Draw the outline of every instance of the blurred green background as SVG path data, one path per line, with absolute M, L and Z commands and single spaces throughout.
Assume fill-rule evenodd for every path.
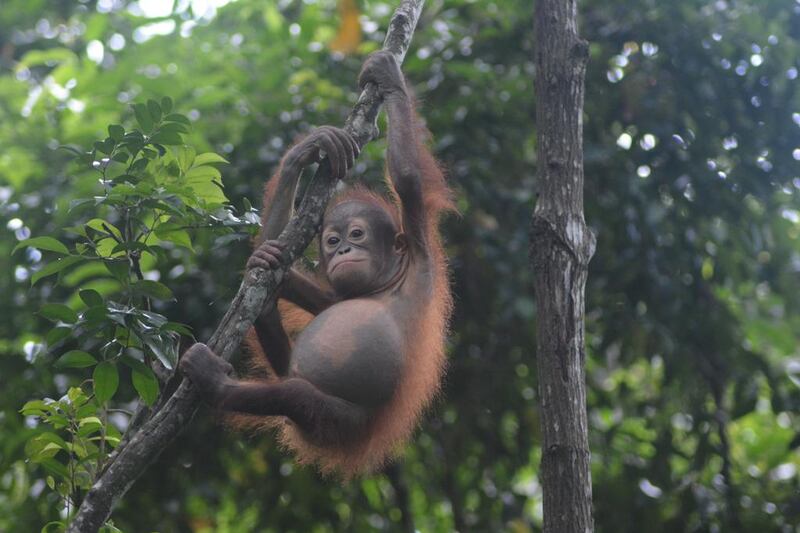
M 591 42 L 585 105 L 586 218 L 598 235 L 598 250 L 590 265 L 586 315 L 588 402 L 596 526 L 602 532 L 744 531 L 783 532 L 800 529 L 800 417 L 800 96 L 798 90 L 800 3 L 790 0 L 586 0 L 579 3 L 581 34 Z M 404 66 L 457 195 L 461 216 L 448 219 L 444 227 L 452 268 L 456 308 L 448 350 L 450 362 L 444 393 L 395 468 L 346 486 L 294 465 L 268 437 L 251 438 L 223 431 L 206 410 L 141 478 L 112 516 L 123 531 L 141 531 L 535 531 L 541 528 L 540 441 L 534 353 L 535 308 L 528 259 L 528 226 L 536 196 L 535 159 L 533 5 L 525 0 L 429 0 Z M 91 145 L 111 123 L 133 123 L 129 103 L 168 95 L 193 122 L 192 144 L 225 155 L 224 182 L 233 205 L 260 204 L 260 190 L 289 143 L 314 125 L 341 124 L 354 100 L 356 75 L 366 54 L 379 47 L 394 4 L 374 1 L 158 0 L 4 0 L 0 12 L 0 531 L 29 532 L 58 517 L 56 498 L 45 485 L 43 470 L 24 463 L 23 444 L 40 429 L 17 411 L 29 399 L 60 396 L 83 375 L 53 370 L 53 356 L 40 349 L 49 324 L 36 313 L 44 302 L 65 302 L 86 279 L 45 280 L 31 288 L 30 275 L 41 267 L 42 254 L 32 249 L 11 255 L 15 243 L 30 236 L 63 234 L 68 199 L 85 194 L 61 144 Z M 207 340 L 236 290 L 248 252 L 247 240 L 201 240 L 193 254 L 176 253 L 158 274 L 178 299 L 157 311 L 193 327 L 198 338 Z M 376 141 L 352 172 L 359 179 L 381 179 L 384 141 Z

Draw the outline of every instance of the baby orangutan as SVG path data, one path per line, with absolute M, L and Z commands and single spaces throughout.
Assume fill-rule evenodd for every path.
M 265 309 L 257 320 L 248 340 L 254 356 L 267 358 L 272 375 L 266 380 L 237 381 L 227 376 L 232 367 L 201 344 L 195 344 L 181 359 L 180 368 L 214 408 L 263 418 L 279 428 L 282 442 L 294 451 L 302 463 L 316 463 L 324 473 L 335 471 L 347 476 L 376 469 L 389 459 L 413 430 L 421 413 L 438 390 L 444 365 L 444 342 L 451 306 L 446 263 L 437 227 L 441 212 L 452 209 L 451 194 L 432 155 L 422 142 L 428 138 L 414 111 L 414 104 L 393 54 L 381 51 L 366 59 L 358 84 L 376 84 L 388 114 L 387 183 L 392 193 L 390 199 L 358 187 L 335 197 L 324 216 L 320 241 L 318 274 L 310 275 L 292 267 L 279 295 L 296 306 Z M 281 262 L 282 245 L 276 239 L 290 218 L 299 178 L 304 167 L 321 160 L 321 150 L 327 156 L 335 179 L 342 179 L 358 154 L 358 145 L 345 131 L 331 127 L 321 127 L 290 149 L 283 159 L 279 171 L 266 187 L 260 244 L 248 261 L 247 268 L 276 268 Z M 305 315 L 307 324 L 295 337 L 287 334 L 299 313 Z

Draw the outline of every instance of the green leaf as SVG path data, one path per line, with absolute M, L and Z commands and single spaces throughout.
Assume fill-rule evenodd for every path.
M 151 148 L 146 147 L 142 149 L 142 153 L 146 158 L 151 160 L 157 158 L 158 156 L 158 151 Z
M 87 327 L 91 327 L 101 322 L 105 321 L 108 316 L 107 308 L 103 306 L 97 306 L 89 308 L 83 313 L 81 317 L 85 322 Z
M 46 335 L 45 339 L 48 346 L 52 348 L 56 344 L 62 340 L 70 336 L 72 329 L 71 327 L 61 326 L 63 327 L 55 327 L 50 330 Z
M 123 242 L 115 245 L 111 251 L 111 256 L 120 253 L 120 252 L 133 251 L 145 252 L 151 249 L 145 244 L 141 242 L 137 241 L 131 241 L 129 242 Z
M 163 331 L 173 331 L 186 336 L 191 337 L 193 336 L 192 330 L 186 325 L 181 323 L 173 322 L 168 322 L 160 328 Z
M 78 350 L 71 350 L 66 353 L 55 362 L 54 366 L 57 368 L 83 368 L 92 366 L 98 363 L 96 359 L 90 354 L 84 351 Z
M 39 439 L 40 435 L 37 435 L 25 443 L 25 456 L 31 458 L 35 457 L 48 443 Z
M 53 474 L 58 476 L 63 479 L 70 479 L 70 474 L 67 468 L 63 465 L 57 461 L 53 459 L 48 459 L 40 462 L 40 464 L 48 471 Z
M 79 422 L 79 426 L 83 426 L 89 424 L 97 425 L 98 426 L 102 426 L 102 422 L 101 421 L 98 417 L 94 416 L 90 416 L 88 417 L 82 418 Z
M 166 131 L 160 131 L 151 136 L 151 142 L 169 146 L 180 145 L 184 143 L 183 139 L 180 134 L 176 132 Z
M 112 183 L 117 184 L 136 185 L 142 178 L 133 174 L 122 174 L 110 180 Z
M 68 399 L 75 405 L 81 405 L 88 401 L 88 398 L 84 392 L 80 387 L 70 387 L 67 394 Z
M 151 340 L 145 340 L 146 345 L 157 359 L 168 369 L 172 370 L 175 366 L 177 362 L 177 354 L 175 348 L 175 344 L 169 341 L 163 342 Z
M 191 122 L 186 116 L 176 113 L 172 113 L 163 118 L 165 122 L 175 122 L 185 124 L 183 125 L 191 126 Z
M 170 113 L 173 107 L 173 102 L 171 98 L 167 96 L 166 96 L 162 98 L 160 103 L 163 113 Z
M 188 183 L 208 183 L 215 179 L 221 178 L 221 174 L 219 170 L 211 166 L 198 166 L 195 159 L 195 165 L 187 172 L 186 177 Z
M 114 140 L 110 138 L 106 138 L 105 140 L 95 142 L 93 145 L 96 150 L 104 154 L 109 155 L 113 150 L 114 144 Z
M 70 226 L 63 228 L 64 231 L 70 233 L 86 237 L 86 231 L 84 227 L 82 226 Z
M 125 136 L 125 132 L 124 128 L 120 125 L 116 124 L 112 124 L 108 126 L 108 132 L 110 137 L 114 140 L 118 142 L 122 140 Z
M 171 122 L 173 123 L 166 123 L 161 126 L 158 131 L 166 133 L 190 133 L 191 128 L 181 123 Z
M 97 205 L 96 199 L 90 198 L 82 198 L 80 199 L 71 200 L 69 204 L 69 213 L 74 215 L 94 207 Z
M 45 432 L 34 437 L 39 441 L 43 443 L 50 443 L 55 444 L 58 448 L 63 449 L 68 449 L 68 445 L 64 439 L 55 433 L 49 432 Z
M 194 148 L 190 146 L 180 146 L 174 149 L 177 162 L 182 173 L 185 173 L 191 167 L 196 157 L 196 152 Z
M 94 403 L 87 403 L 76 410 L 75 415 L 76 418 L 84 418 L 89 416 L 93 416 L 97 409 Z
M 90 435 L 100 430 L 103 426 L 102 421 L 98 417 L 94 416 L 90 416 L 80 420 L 79 425 L 78 435 L 81 437 L 85 437 Z
M 56 434 L 51 432 L 45 432 L 35 436 L 26 443 L 24 451 L 26 456 L 33 462 L 41 462 L 53 458 L 60 450 L 69 450 L 69 445 L 60 437 Z
M 49 411 L 49 406 L 42 400 L 33 400 L 25 403 L 21 409 L 20 408 L 20 413 L 26 416 L 38 416 L 43 414 Z
M 150 280 L 141 280 L 132 285 L 133 289 L 147 296 L 163 300 L 171 300 L 175 298 L 171 290 L 165 285 L 159 282 Z
M 137 136 L 133 136 L 130 134 L 126 134 L 122 141 L 118 145 L 119 148 L 126 148 L 130 154 L 134 154 L 143 148 L 145 142 L 140 132 L 136 131 Z
M 142 173 L 147 167 L 150 161 L 145 157 L 137 160 L 132 164 L 130 168 L 131 172 L 138 173 Z M 148 150 L 142 152 L 146 155 L 152 151 Z
M 109 222 L 99 218 L 95 218 L 86 222 L 85 226 L 89 227 L 102 234 L 107 235 L 112 235 L 119 240 L 123 240 L 121 231 L 115 226 Z
M 147 196 L 153 194 L 159 194 L 154 191 L 154 184 L 148 181 L 141 181 L 135 185 L 135 192 L 142 194 L 143 196 Z
M 69 252 L 66 246 L 55 238 L 44 236 L 27 239 L 22 241 L 17 244 L 12 251 L 12 254 L 21 248 L 28 247 L 35 248 L 41 250 L 51 251 L 68 256 Z
M 59 259 L 46 265 L 46 266 L 32 275 L 31 280 L 31 285 L 35 285 L 40 279 L 57 273 L 73 265 L 86 261 L 86 258 L 81 256 L 68 256 Z
M 130 278 L 130 266 L 127 259 L 121 260 L 115 260 L 105 260 L 104 265 L 111 275 L 118 280 L 124 283 Z
M 136 130 L 132 130 L 125 134 L 123 138 L 125 142 L 134 143 L 144 143 L 144 136 L 141 131 Z
M 207 152 L 198 155 L 195 159 L 193 166 L 197 166 L 206 165 L 214 163 L 221 163 L 230 164 L 227 160 L 221 156 L 213 152 Z
M 84 289 L 79 291 L 79 295 L 82 301 L 89 307 L 102 306 L 104 305 L 104 301 L 102 297 L 96 290 L 90 289 Z
M 124 355 L 120 360 L 132 369 L 132 383 L 142 399 L 147 405 L 151 405 L 156 399 L 158 395 L 159 387 L 158 381 L 150 368 L 142 362 L 134 357 L 129 355 Z
M 47 443 L 36 451 L 36 452 L 30 455 L 30 460 L 34 462 L 41 462 L 48 459 L 52 459 L 62 449 L 57 445 L 53 443 Z
M 158 226 L 155 231 L 156 236 L 161 240 L 168 241 L 180 246 L 193 250 L 190 236 L 188 232 L 175 223 L 167 222 Z
M 150 406 L 154 403 L 158 396 L 159 386 L 157 379 L 151 369 L 141 363 L 133 367 L 132 376 L 132 382 L 134 387 L 146 405 Z
M 118 387 L 119 381 L 119 377 L 117 368 L 115 364 L 107 361 L 98 364 L 93 372 L 94 390 L 96 398 L 100 403 L 104 403 L 112 398 Z
M 138 312 L 144 317 L 146 323 L 151 325 L 155 327 L 160 327 L 168 322 L 165 316 L 157 313 L 143 310 Z
M 156 123 L 160 121 L 162 117 L 162 111 L 160 106 L 157 101 L 148 98 L 147 103 L 147 109 L 151 118 L 154 123 Z
M 85 443 L 81 440 L 73 440 L 71 444 L 71 450 L 78 458 L 82 462 L 88 458 L 90 452 L 88 448 Z M 79 470 L 75 475 L 76 477 L 77 485 L 80 486 L 79 477 L 81 473 Z
M 133 105 L 133 109 L 135 117 L 138 123 L 142 129 L 145 133 L 149 133 L 153 129 L 154 123 L 149 113 L 146 105 L 142 103 L 138 103 Z
M 64 150 L 71 153 L 75 156 L 84 156 L 86 153 L 81 146 L 74 144 L 66 144 L 62 145 L 59 145 L 58 149 Z
M 117 241 L 109 237 L 107 238 L 103 238 L 96 242 L 97 247 L 96 250 L 97 255 L 102 258 L 118 257 L 124 254 L 119 251 L 115 251 L 115 248 L 127 244 L 127 243 L 118 244 Z
M 186 183 L 195 193 L 198 197 L 206 202 L 213 203 L 223 203 L 227 201 L 223 191 L 219 182 L 215 181 L 221 179 L 221 173 L 215 167 L 209 166 L 195 166 L 185 174 Z
M 63 304 L 53 303 L 42 305 L 39 313 L 41 316 L 54 322 L 62 321 L 67 323 L 74 324 L 78 319 L 78 314 L 69 307 Z
M 65 416 L 58 414 L 51 414 L 46 417 L 47 423 L 57 429 L 61 429 L 67 427 L 69 424 L 69 420 Z
M 51 521 L 46 524 L 41 528 L 40 533 L 58 533 L 66 531 L 66 524 L 60 521 Z M 50 482 L 53 478 L 48 476 L 48 485 L 52 490 L 54 487 L 54 481 L 52 487 Z

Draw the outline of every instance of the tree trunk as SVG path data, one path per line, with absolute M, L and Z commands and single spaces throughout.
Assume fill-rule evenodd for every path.
M 544 495 L 544 532 L 588 532 L 593 530 L 585 383 L 584 310 L 584 293 L 588 263 L 594 252 L 595 238 L 584 222 L 583 195 L 582 121 L 585 67 L 588 55 L 588 44 L 577 35 L 576 0 L 538 0 L 535 13 L 536 61 L 536 94 L 538 197 L 531 224 L 531 267 L 534 273 L 537 308 L 537 362 L 543 436 L 540 476 Z
M 119 450 L 113 455 L 109 464 L 87 493 L 68 529 L 68 533 L 92 533 L 97 531 L 109 517 L 113 507 L 166 446 L 170 444 L 189 423 L 201 402 L 196 392 L 186 380 L 182 380 L 176 391 L 163 403 L 159 400 L 156 410 L 130 427 Z M 336 185 L 330 178 L 330 168 L 325 159 L 317 170 L 298 210 L 278 239 L 287 245 L 284 252 L 286 259 L 279 269 L 273 270 L 254 269 L 247 272 L 227 312 L 207 344 L 217 354 L 227 361 L 240 346 L 248 329 L 268 301 L 274 302 L 278 288 L 286 272 L 297 257 L 301 255 L 319 229 L 326 204 L 333 195 Z M 401 65 L 409 45 L 425 0 L 402 0 L 390 22 L 383 48 L 393 53 Z M 376 119 L 382 103 L 376 87 L 369 83 L 360 96 L 344 127 L 362 147 L 377 135 Z

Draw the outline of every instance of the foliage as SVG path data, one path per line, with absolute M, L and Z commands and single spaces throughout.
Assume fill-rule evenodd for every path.
M 796 3 L 778 0 L 581 1 L 581 34 L 591 42 L 585 113 L 586 221 L 599 233 L 587 287 L 588 399 L 598 531 L 782 531 L 797 527 L 800 292 L 800 102 L 797 91 L 800 13 Z M 92 146 L 95 139 L 130 133 L 137 114 L 128 105 L 169 97 L 186 113 L 192 130 L 180 135 L 197 153 L 222 153 L 227 196 L 237 205 L 257 196 L 291 140 L 315 124 L 340 124 L 354 97 L 354 81 L 364 55 L 379 46 L 392 5 L 382 2 L 356 2 L 363 38 L 350 55 L 330 51 L 340 29 L 334 0 L 270 3 L 240 0 L 220 8 L 166 2 L 157 16 L 143 12 L 139 2 L 6 2 L 0 11 L 0 530 L 33 531 L 61 516 L 43 464 L 25 465 L 25 444 L 46 431 L 70 442 L 69 434 L 17 413 L 26 401 L 63 397 L 75 386 L 92 398 L 91 370 L 55 367 L 54 355 L 41 348 L 52 330 L 70 326 L 56 354 L 80 349 L 96 359 L 115 358 L 94 337 L 79 336 L 71 322 L 53 327 L 45 317 L 81 318 L 100 294 L 106 321 L 132 307 L 190 325 L 198 339 L 207 339 L 238 284 L 248 250 L 244 233 L 224 226 L 227 215 L 190 202 L 180 207 L 187 219 L 175 223 L 209 230 L 189 232 L 191 249 L 162 233 L 140 241 L 143 280 L 159 282 L 173 293 L 163 298 L 139 285 L 129 267 L 126 284 L 105 267 L 140 246 L 115 250 L 112 225 L 124 234 L 122 203 L 69 209 L 71 202 L 126 185 L 112 182 L 122 164 L 95 148 L 100 167 L 68 165 L 64 144 Z M 456 307 L 447 388 L 397 468 L 345 487 L 291 464 L 268 437 L 245 438 L 224 432 L 202 415 L 182 439 L 163 453 L 113 515 L 122 530 L 207 531 L 399 530 L 412 519 L 417 530 L 534 531 L 541 524 L 533 322 L 536 319 L 528 267 L 528 226 L 535 199 L 532 10 L 529 2 L 429 2 L 404 67 L 420 98 L 436 151 L 457 188 L 461 217 L 446 221 Z M 361 154 L 353 179 L 377 181 L 382 174 L 384 143 L 376 142 Z M 127 404 L 138 396 L 127 367 L 111 403 Z M 85 256 L 86 262 L 43 277 L 45 265 L 70 256 Z M 174 215 L 165 205 L 136 215 L 146 224 Z M 181 168 L 178 146 L 169 146 L 155 160 Z M 135 357 L 155 364 L 159 357 L 145 343 Z M 124 429 L 127 417 L 108 412 L 108 425 Z
M 51 430 L 35 434 L 26 444 L 25 455 L 30 462 L 41 465 L 48 474 L 47 485 L 61 496 L 67 518 L 80 503 L 83 495 L 103 471 L 122 435 L 107 416 L 120 384 L 120 372 L 125 366 L 132 386 L 143 404 L 151 407 L 159 397 L 159 373 L 163 383 L 177 364 L 179 335 L 191 336 L 190 327 L 151 310 L 154 302 L 175 300 L 171 289 L 151 275 L 157 265 L 167 263 L 169 254 L 192 249 L 190 229 L 201 228 L 219 235 L 232 235 L 238 227 L 258 226 L 258 215 L 250 209 L 242 218 L 236 217 L 224 194 L 217 164 L 228 162 L 214 151 L 198 154 L 192 146 L 184 144 L 183 135 L 190 132 L 191 121 L 183 114 L 172 113 L 173 101 L 167 96 L 159 102 L 152 99 L 131 106 L 139 128 L 127 131 L 121 124 L 108 125 L 108 137 L 93 144 L 92 150 L 85 152 L 74 146 L 65 146 L 99 183 L 101 195 L 70 200 L 69 215 L 81 223 L 65 229 L 73 237 L 69 246 L 53 236 L 40 236 L 21 240 L 11 253 L 26 249 L 58 255 L 31 275 L 31 285 L 56 274 L 61 284 L 76 291 L 67 303 L 45 303 L 38 313 L 55 325 L 43 335 L 48 354 L 61 354 L 53 364 L 53 369 L 91 369 L 90 392 L 74 386 L 58 402 L 48 398 L 26 402 L 20 413 L 39 419 L 40 427 L 49 426 Z
M 39 433 L 27 442 L 24 453 L 32 463 L 41 465 L 48 474 L 46 481 L 49 488 L 57 491 L 64 501 L 67 514 L 79 503 L 75 496 L 88 489 L 107 461 L 108 452 L 119 444 L 120 434 L 113 425 L 96 416 L 102 410 L 100 398 L 88 396 L 81 388 L 73 387 L 58 401 L 48 399 L 28 401 L 22 408 L 22 414 L 38 418 L 54 430 Z

